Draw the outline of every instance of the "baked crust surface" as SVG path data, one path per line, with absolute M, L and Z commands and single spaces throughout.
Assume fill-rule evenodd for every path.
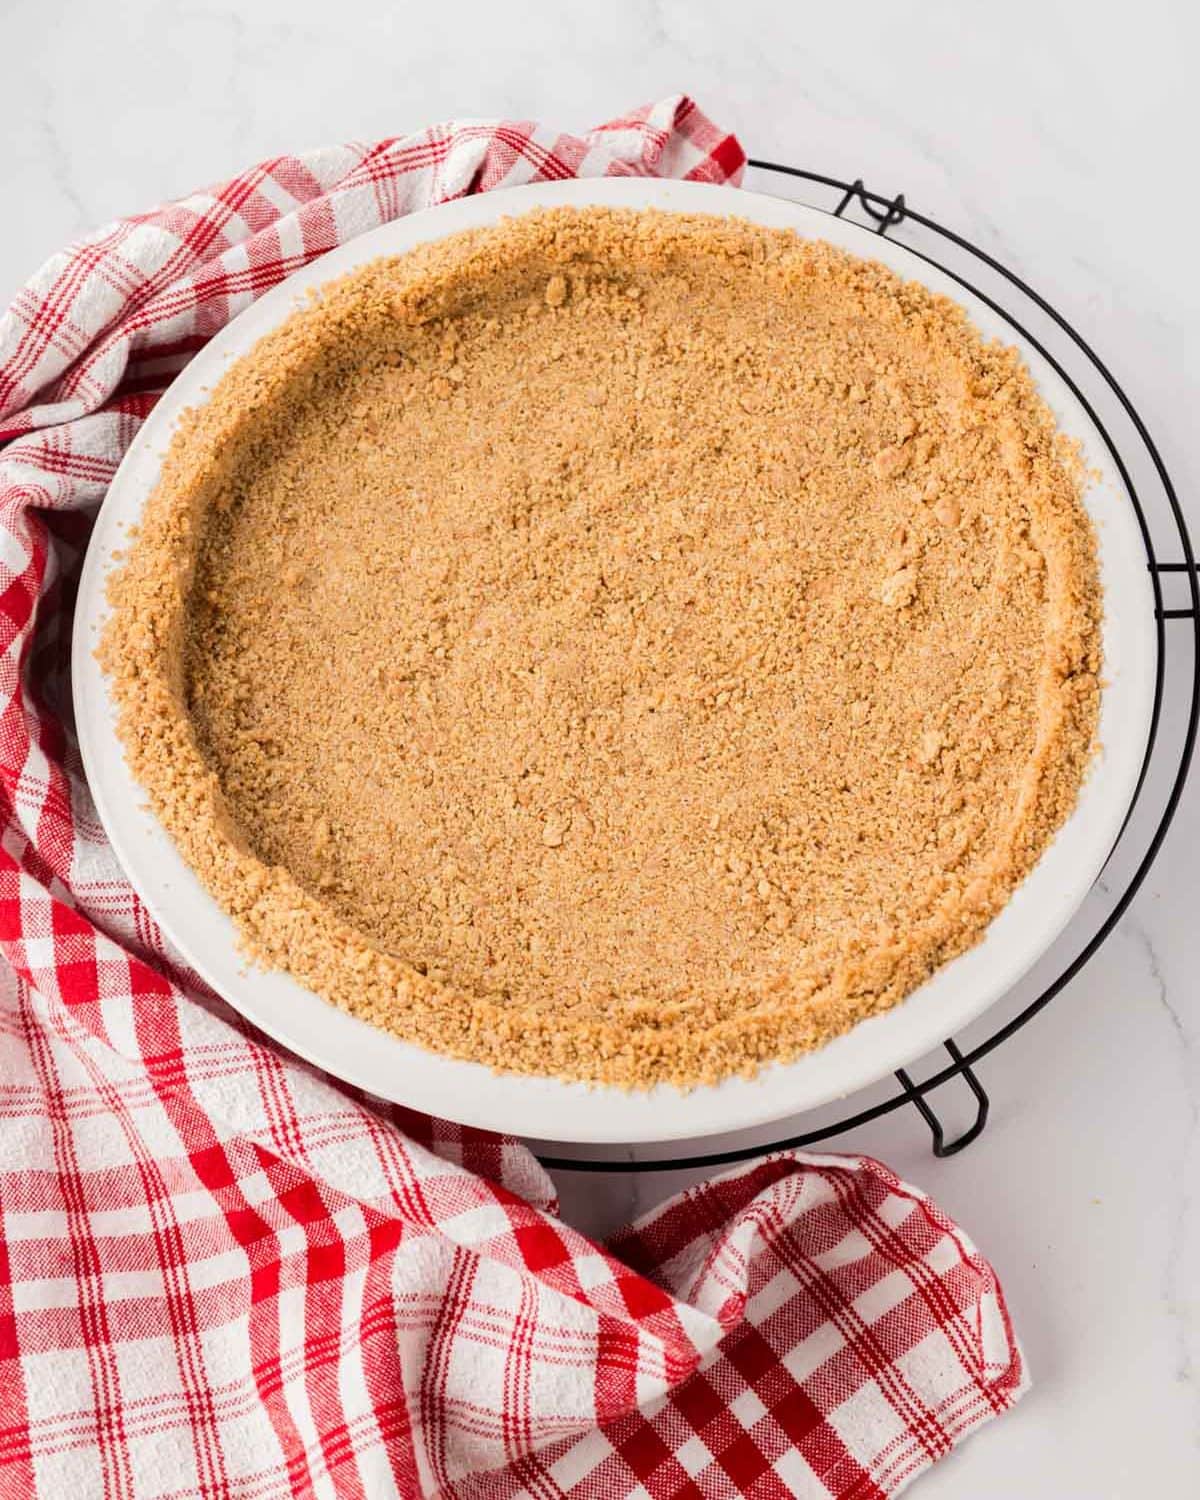
M 709 1081 L 807 1051 L 894 1003 L 980 936 L 1074 806 L 1094 738 L 1098 705 L 1100 587 L 1080 468 L 1015 351 L 985 343 L 953 302 L 827 245 L 735 220 L 591 209 L 536 213 L 360 268 L 264 338 L 181 423 L 137 536 L 109 588 L 114 611 L 99 652 L 119 704 L 121 741 L 154 809 L 259 963 L 284 968 L 330 1001 L 423 1046 L 512 1070 L 638 1086 Z

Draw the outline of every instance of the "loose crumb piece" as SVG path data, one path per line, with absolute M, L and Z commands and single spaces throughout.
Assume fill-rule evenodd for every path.
M 110 586 L 114 612 L 102 645 L 129 761 L 165 825 L 261 963 L 283 967 L 334 1003 L 425 1047 L 508 1069 L 637 1086 L 711 1081 L 811 1049 L 893 1004 L 980 936 L 1073 807 L 1097 725 L 1100 597 L 1080 470 L 1014 350 L 984 343 L 954 303 L 827 245 L 734 221 L 647 213 L 562 210 L 523 217 L 357 270 L 264 339 L 180 426 L 138 536 Z

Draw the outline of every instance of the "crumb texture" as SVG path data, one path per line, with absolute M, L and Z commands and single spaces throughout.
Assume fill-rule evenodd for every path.
M 110 587 L 114 612 L 100 652 L 119 698 L 121 738 L 156 811 L 261 962 L 285 968 L 333 1002 L 422 1045 L 505 1068 L 633 1085 L 704 1082 L 810 1049 L 899 1000 L 943 962 L 976 941 L 1073 807 L 1096 729 L 1100 599 L 1080 468 L 1014 351 L 984 342 L 955 305 L 881 267 L 787 233 L 702 217 L 565 209 L 529 216 L 366 267 L 325 291 L 237 364 L 176 436 L 138 537 Z

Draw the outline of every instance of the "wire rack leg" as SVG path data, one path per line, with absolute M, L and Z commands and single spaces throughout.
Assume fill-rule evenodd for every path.
M 953 1040 L 946 1040 L 944 1044 L 946 1050 L 960 1069 L 960 1075 L 967 1084 L 975 1098 L 977 1107 L 975 1119 L 968 1129 L 951 1141 L 946 1141 L 943 1125 L 926 1098 L 913 1082 L 909 1074 L 903 1069 L 897 1070 L 896 1076 L 909 1099 L 918 1110 L 929 1127 L 933 1138 L 933 1153 L 935 1157 L 944 1158 L 958 1153 L 978 1138 L 986 1126 L 990 1107 L 989 1097 L 977 1076 L 966 1062 L 961 1051 Z
M 882 210 L 875 207 L 867 193 L 863 180 L 859 177 L 845 192 L 834 211 L 835 216 L 841 217 L 851 202 L 857 200 L 863 210 L 876 224 L 876 233 L 883 235 L 892 227 L 902 222 L 906 215 L 905 197 L 902 193 L 890 200 Z

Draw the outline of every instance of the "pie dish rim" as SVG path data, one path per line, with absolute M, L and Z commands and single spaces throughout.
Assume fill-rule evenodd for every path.
M 959 1030 L 1008 990 L 1054 940 L 1089 890 L 1120 830 L 1140 772 L 1151 715 L 1154 647 L 1152 598 L 1135 516 L 1094 425 L 1048 362 L 982 302 L 904 246 L 810 206 L 734 188 L 623 178 L 533 185 L 457 201 L 383 226 L 312 262 L 239 315 L 201 351 L 167 392 L 133 444 L 101 508 L 81 580 L 73 646 L 73 679 L 81 752 L 101 820 L 130 879 L 177 948 L 229 1003 L 291 1050 L 344 1079 L 401 1103 L 467 1123 L 543 1139 L 605 1143 L 692 1138 L 759 1125 L 818 1106 L 879 1079 Z M 1086 463 L 1100 473 L 1084 500 L 1097 528 L 1104 599 L 1105 683 L 1101 699 L 1100 746 L 1075 811 L 979 945 L 946 965 L 896 1008 L 794 1062 L 767 1065 L 753 1080 L 736 1078 L 682 1092 L 667 1084 L 641 1092 L 491 1071 L 481 1065 L 426 1052 L 339 1011 L 285 974 L 248 969 L 229 919 L 202 888 L 144 802 L 115 737 L 113 703 L 93 651 L 108 610 L 103 588 L 115 557 L 154 483 L 169 435 L 182 410 L 200 403 L 225 367 L 286 318 L 306 292 L 364 262 L 533 208 L 568 204 L 621 206 L 731 215 L 807 233 L 876 259 L 954 298 L 984 331 L 1016 344 L 1065 431 L 1083 442 Z

